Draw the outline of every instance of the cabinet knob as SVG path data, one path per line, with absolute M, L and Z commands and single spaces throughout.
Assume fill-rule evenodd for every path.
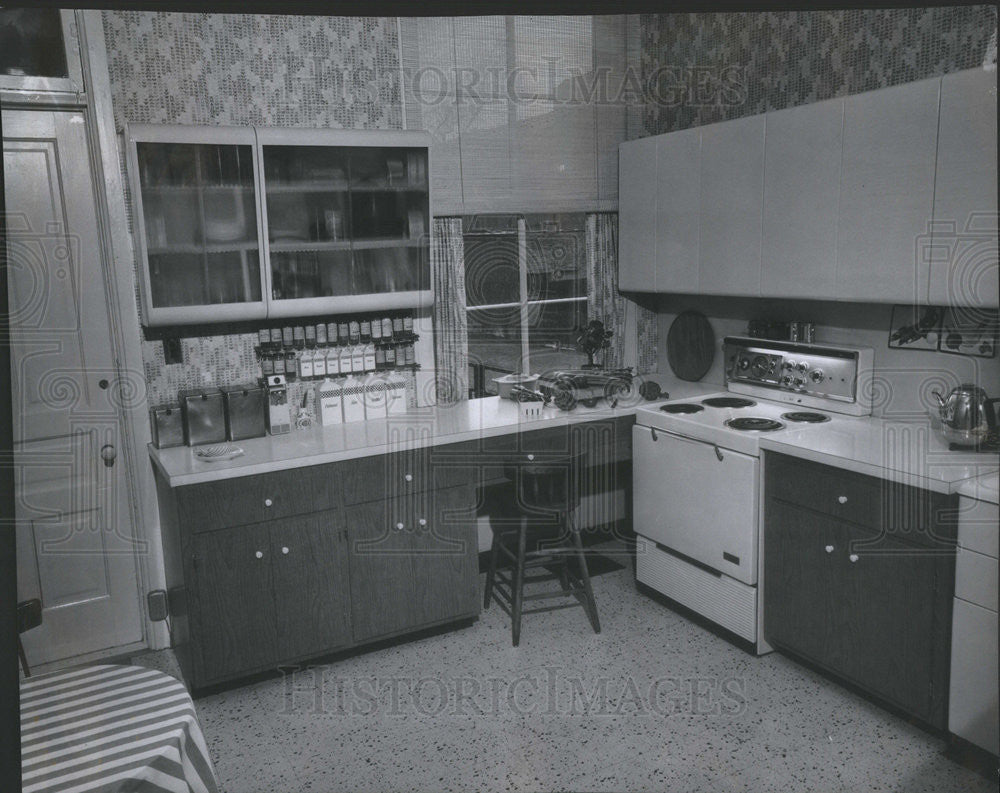
M 255 557 L 258 559 L 262 559 L 264 555 L 263 552 L 259 550 L 255 552 Z
M 849 557 L 850 562 L 855 563 L 859 560 L 859 556 L 856 554 L 850 554 Z
M 527 460 L 530 461 L 534 461 L 535 457 L 534 454 L 528 454 L 527 456 Z
M 834 550 L 834 546 L 832 545 L 826 545 L 825 548 L 826 553 L 832 553 Z
M 265 507 L 271 507 L 273 504 L 273 500 L 269 498 L 265 498 L 264 503 Z
M 404 529 L 404 524 L 400 522 L 398 523 L 397 523 L 395 527 L 397 531 L 400 531 Z
M 838 497 L 838 503 L 842 504 L 846 504 L 848 500 L 847 496 L 842 495 Z
M 407 482 L 412 482 L 413 480 L 413 475 L 408 473 L 404 475 L 404 480 Z
M 418 520 L 418 524 L 422 527 L 425 527 L 427 524 L 427 520 L 422 518 Z
M 289 553 L 289 549 L 287 546 L 283 546 L 281 549 L 282 554 L 286 555 Z

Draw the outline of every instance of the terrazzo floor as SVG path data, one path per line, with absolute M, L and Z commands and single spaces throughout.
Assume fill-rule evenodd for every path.
M 520 647 L 512 648 L 506 615 L 494 605 L 469 627 L 360 655 L 197 699 L 197 709 L 224 793 L 315 791 L 712 791 L 874 791 L 993 792 L 996 785 L 944 756 L 945 742 L 776 653 L 757 658 L 636 591 L 628 566 L 593 579 L 603 632 L 594 635 L 581 608 L 525 616 Z

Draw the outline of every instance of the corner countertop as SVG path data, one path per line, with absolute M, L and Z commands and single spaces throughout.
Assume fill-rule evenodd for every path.
M 1000 472 L 992 472 L 976 478 L 962 482 L 958 488 L 959 495 L 994 504 L 1000 504 Z
M 945 494 L 964 492 L 976 478 L 996 472 L 1000 467 L 1000 457 L 993 453 L 958 450 L 952 451 L 929 417 L 910 421 L 896 421 L 873 418 L 837 418 L 827 424 L 792 432 L 784 432 L 778 437 L 760 439 L 760 449 L 778 452 Z
M 592 408 L 580 406 L 569 412 L 553 407 L 544 408 L 541 417 L 525 418 L 517 403 L 497 397 L 462 401 L 455 406 L 418 408 L 390 418 L 292 431 L 288 434 L 243 440 L 234 443 L 244 449 L 244 454 L 230 461 L 206 462 L 196 458 L 190 446 L 160 449 L 149 444 L 149 454 L 153 464 L 171 487 L 201 483 L 359 458 L 366 456 L 560 426 L 607 418 L 634 415 L 637 407 L 653 405 L 666 400 L 633 403 L 612 408 L 602 405 Z M 673 400 L 719 391 L 719 385 L 671 381 L 662 384 Z

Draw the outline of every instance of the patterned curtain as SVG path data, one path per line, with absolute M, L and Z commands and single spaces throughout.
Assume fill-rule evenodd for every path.
M 606 361 L 609 368 L 632 367 L 640 374 L 648 374 L 656 371 L 657 326 L 655 313 L 620 295 L 618 289 L 618 217 L 616 213 L 596 213 L 587 215 L 586 240 L 588 267 L 588 319 L 600 319 L 613 334 Z
M 437 404 L 447 405 L 468 398 L 468 343 L 462 222 L 460 218 L 435 218 L 432 238 L 431 261 L 433 277 Z

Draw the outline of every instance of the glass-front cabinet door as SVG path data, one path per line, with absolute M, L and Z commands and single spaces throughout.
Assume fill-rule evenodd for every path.
M 263 318 L 267 316 L 265 283 L 260 253 L 262 244 L 256 183 L 257 157 L 253 128 L 133 126 L 128 129 L 131 190 L 135 238 L 141 254 L 140 280 L 145 325 L 188 324 Z
M 430 281 L 430 214 L 427 141 L 421 132 L 284 130 L 258 129 L 264 201 L 269 317 L 429 306 L 433 300 Z

